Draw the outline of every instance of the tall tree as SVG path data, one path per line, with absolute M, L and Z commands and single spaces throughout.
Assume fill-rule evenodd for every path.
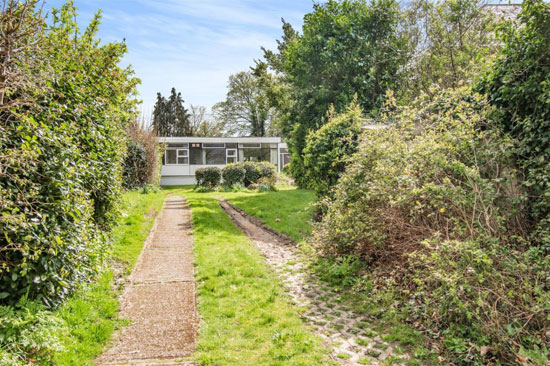
M 191 136 L 193 132 L 190 120 L 190 115 L 187 109 L 185 108 L 183 99 L 180 92 L 177 92 L 175 88 L 171 88 L 171 95 L 167 98 L 163 97 L 161 93 L 157 93 L 157 101 L 154 108 L 153 115 L 153 125 L 159 136 Z
M 474 78 L 484 72 L 490 64 L 492 59 L 491 55 L 496 54 L 501 47 L 501 42 L 496 41 L 495 34 L 496 19 L 490 10 L 483 8 L 483 0 L 448 0 L 444 1 L 416 0 L 411 5 L 407 13 L 407 27 L 412 51 L 410 60 L 406 68 L 408 76 L 404 80 L 399 94 L 407 99 L 413 99 L 421 92 L 431 95 L 433 86 L 437 86 L 441 89 L 454 88 L 470 83 Z
M 269 132 L 269 127 L 271 120 L 271 109 L 269 101 L 264 89 L 261 86 L 261 80 L 251 71 L 246 72 L 241 72 L 230 76 L 228 86 L 228 90 L 226 100 L 217 104 L 213 108 L 219 120 L 223 123 L 225 128 L 230 135 L 259 136 L 257 137 L 267 136 Z
M 304 177 L 302 154 L 306 137 L 310 131 L 317 129 L 326 122 L 325 114 L 332 103 L 337 113 L 343 111 L 357 92 L 359 105 L 368 114 L 379 107 L 387 90 L 397 88 L 401 70 L 407 59 L 408 51 L 407 40 L 400 26 L 401 14 L 398 4 L 395 0 L 375 0 L 368 3 L 364 0 L 350 0 L 342 1 L 330 0 L 322 4 L 314 4 L 313 12 L 305 16 L 301 35 L 287 23 L 283 24 L 284 35 L 278 46 L 278 53 L 265 50 L 265 57 L 270 67 L 282 74 L 285 82 L 288 86 L 291 103 L 286 104 L 287 110 L 282 114 L 281 129 L 288 140 L 292 155 L 291 168 L 298 184 L 301 184 L 300 177 Z
M 207 116 L 207 109 L 203 106 L 191 105 L 190 116 L 190 122 L 192 130 L 192 135 L 202 137 L 219 137 L 224 135 L 223 124 L 216 121 L 212 119 Z

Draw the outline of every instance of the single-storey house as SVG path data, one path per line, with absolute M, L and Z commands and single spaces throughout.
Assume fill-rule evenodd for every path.
M 206 167 L 216 167 L 223 168 L 226 164 L 249 161 L 265 161 L 270 162 L 276 166 L 279 172 L 289 162 L 289 155 L 286 143 L 282 142 L 280 137 L 160 137 L 158 141 L 165 146 L 165 153 L 162 161 L 160 185 L 190 185 L 195 184 L 195 169 Z

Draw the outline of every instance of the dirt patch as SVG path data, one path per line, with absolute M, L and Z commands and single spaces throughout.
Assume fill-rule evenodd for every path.
M 375 331 L 371 321 L 367 316 L 355 313 L 349 308 L 339 302 L 339 295 L 323 285 L 317 277 L 308 271 L 307 265 L 295 246 L 289 244 L 289 240 L 279 234 L 274 234 L 273 228 L 266 229 L 264 224 L 258 225 L 259 220 L 249 216 L 226 201 L 220 199 L 220 205 L 236 226 L 242 230 L 256 245 L 274 272 L 280 279 L 288 294 L 297 305 L 305 309 L 302 317 L 312 328 L 314 332 L 324 339 L 326 346 L 331 349 L 333 359 L 337 361 L 342 365 L 379 365 L 391 359 L 391 365 L 404 365 L 410 357 L 405 354 L 397 354 L 399 350 L 395 345 L 383 341 L 380 335 Z
M 199 320 L 196 302 L 196 285 L 194 278 L 190 209 L 181 197 L 171 197 L 166 200 L 162 211 L 154 225 L 122 296 L 120 317 L 131 320 L 129 325 L 116 332 L 112 347 L 96 360 L 97 365 L 193 365 L 186 359 L 194 352 L 198 330 Z

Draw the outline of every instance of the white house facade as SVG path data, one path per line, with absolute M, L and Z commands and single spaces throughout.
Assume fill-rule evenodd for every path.
M 289 155 L 286 143 L 281 142 L 281 137 L 160 137 L 158 141 L 164 145 L 166 150 L 162 161 L 160 185 L 190 185 L 195 184 L 195 172 L 197 168 L 212 167 L 224 168 L 225 164 L 249 161 L 267 161 L 275 165 L 279 172 L 289 161 Z

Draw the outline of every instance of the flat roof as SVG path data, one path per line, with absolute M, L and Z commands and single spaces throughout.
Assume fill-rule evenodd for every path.
M 159 137 L 159 142 L 164 143 L 282 143 L 281 137 Z

